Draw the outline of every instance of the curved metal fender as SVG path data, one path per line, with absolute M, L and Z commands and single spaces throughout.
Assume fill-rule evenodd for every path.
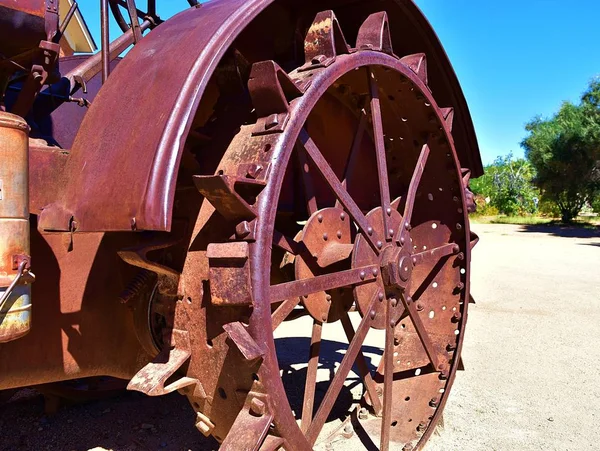
M 343 27 L 347 23 L 349 37 L 370 13 L 387 10 L 392 28 L 394 51 L 400 55 L 423 52 L 428 56 L 430 86 L 441 105 L 455 107 L 454 136 L 463 166 L 469 167 L 475 176 L 482 173 L 481 159 L 468 108 L 456 76 L 440 43 L 428 22 L 411 0 L 388 0 L 377 2 L 344 0 L 308 1 L 280 0 L 214 0 L 198 7 L 185 10 L 158 27 L 136 45 L 114 71 L 89 110 L 76 137 L 69 160 L 62 175 L 62 190 L 56 196 L 57 201 L 43 209 L 38 226 L 45 230 L 108 231 L 149 230 L 170 231 L 177 175 L 185 141 L 204 91 L 219 61 L 237 36 L 264 10 L 272 4 L 291 5 L 300 4 L 303 13 L 334 8 Z

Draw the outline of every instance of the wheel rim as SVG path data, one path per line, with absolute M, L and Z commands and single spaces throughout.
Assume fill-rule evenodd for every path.
M 265 171 L 261 177 L 249 177 L 257 190 L 242 195 L 252 207 L 253 221 L 240 221 L 248 230 L 237 235 L 248 235 L 248 282 L 252 291 L 252 307 L 246 328 L 253 340 L 264 347 L 264 355 L 248 391 L 267 403 L 268 421 L 262 422 L 253 438 L 261 442 L 267 434 L 280 437 L 297 449 L 311 449 L 356 359 L 372 412 L 380 414 L 378 441 L 381 449 L 389 449 L 390 441 L 403 444 L 407 450 L 421 446 L 429 437 L 441 413 L 459 361 L 467 309 L 470 252 L 468 216 L 459 163 L 453 145 L 448 111 L 439 109 L 426 84 L 425 59 L 420 55 L 399 59 L 386 46 L 387 18 L 380 14 L 364 23 L 380 31 L 380 52 L 366 46 L 360 50 L 336 55 L 331 61 L 313 60 L 314 69 L 299 68 L 288 76 L 272 63 L 263 64 L 255 72 L 255 88 L 263 98 L 285 93 L 291 102 L 284 118 L 262 118 L 254 125 L 242 127 L 217 170 L 218 177 L 236 176 L 250 164 Z M 312 334 L 313 349 L 309 363 L 301 426 L 292 411 L 281 377 L 273 331 L 301 302 L 315 319 Z M 312 418 L 320 337 L 324 322 L 340 319 L 351 343 L 316 413 Z M 320 177 L 334 195 L 319 199 L 324 190 L 302 178 L 307 223 L 287 236 L 275 227 L 281 224 L 294 154 L 312 178 Z M 355 111 L 354 131 L 346 143 L 342 172 L 333 160 L 340 154 L 327 145 L 327 128 L 319 134 L 320 109 L 327 111 L 333 101 L 341 111 Z M 361 189 L 353 196 L 355 171 L 345 171 L 352 154 L 362 150 L 358 142 L 371 144 L 375 176 L 363 183 L 375 182 L 376 204 Z M 371 328 L 385 330 L 384 356 L 377 371 L 369 372 L 361 352 L 362 342 Z M 271 249 L 274 245 L 294 255 L 296 276 L 304 280 L 279 281 L 281 275 L 270 271 L 281 263 Z M 349 318 L 347 297 L 330 293 L 341 286 L 350 287 L 363 320 L 355 331 Z M 407 346 L 414 348 L 420 343 L 422 349 L 411 352 L 422 360 L 394 358 Z M 411 382 L 408 388 L 392 380 L 395 373 L 406 376 L 412 371 Z M 319 245 L 315 235 L 324 232 L 319 224 L 339 229 L 321 235 L 328 245 Z M 282 129 L 280 133 L 256 132 L 269 126 Z M 360 92 L 368 93 L 363 113 L 360 103 Z M 326 305 L 328 301 L 339 310 L 331 317 Z M 327 262 L 315 271 L 311 270 L 321 257 Z M 371 435 L 376 428 L 366 423 L 362 426 Z M 394 152 L 406 152 L 394 165 Z M 342 268 L 332 274 L 326 269 L 339 264 Z M 354 226 L 343 229 L 344 216 Z M 199 190 L 211 199 L 204 184 Z M 405 340 L 396 329 L 405 329 Z M 190 397 L 198 411 L 203 408 Z M 415 424 L 399 426 L 400 420 Z M 398 395 L 407 391 L 413 395 Z

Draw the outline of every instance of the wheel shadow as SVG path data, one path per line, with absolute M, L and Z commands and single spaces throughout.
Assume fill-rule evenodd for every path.
M 282 375 L 282 379 L 290 405 L 297 419 L 301 418 L 305 387 L 310 346 L 310 339 L 306 337 L 286 337 L 275 340 L 278 358 Z M 344 357 L 348 347 L 347 343 L 323 339 L 321 343 L 319 363 L 319 372 L 316 387 L 314 405 L 314 413 L 316 413 L 324 398 L 337 369 Z M 351 409 L 359 400 L 353 393 L 353 389 L 362 384 L 357 368 L 353 365 L 353 373 L 348 376 L 346 384 L 342 388 L 333 408 L 326 421 L 344 420 L 348 416 Z M 379 348 L 365 345 L 362 349 L 368 366 L 372 373 L 376 368 L 369 354 L 381 356 L 383 351 Z M 327 372 L 326 380 L 318 380 L 324 378 L 323 369 Z

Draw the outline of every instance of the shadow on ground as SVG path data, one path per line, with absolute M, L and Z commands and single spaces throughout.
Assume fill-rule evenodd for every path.
M 0 451 L 85 451 L 96 448 L 117 451 L 182 451 L 209 451 L 218 449 L 216 441 L 201 435 L 194 426 L 195 414 L 185 397 L 176 393 L 166 396 L 154 398 L 131 392 L 123 392 L 112 398 L 75 405 L 65 405 L 52 415 L 45 414 L 43 396 L 33 389 L 19 390 L 8 402 L 0 404 Z M 290 404 L 299 417 L 301 413 L 306 375 L 306 367 L 311 339 L 298 337 L 276 339 L 283 380 L 289 395 Z M 321 348 L 320 368 L 329 371 L 327 382 L 317 382 L 315 398 L 315 412 L 323 398 L 336 368 L 343 358 L 348 344 L 324 339 Z M 352 388 L 361 382 L 356 377 L 349 386 L 344 387 L 328 421 L 344 418 L 353 404 Z M 381 349 L 364 346 L 368 364 L 373 369 L 369 354 L 381 355 Z
M 600 238 L 600 226 L 576 226 L 544 225 L 521 225 L 521 231 L 531 233 L 543 233 L 558 237 L 573 238 L 581 238 L 585 239 L 590 238 Z
M 118 451 L 139 451 L 154 450 L 179 451 L 183 450 L 198 451 L 217 450 L 217 444 L 212 438 L 208 439 L 198 433 L 194 425 L 195 415 L 187 400 L 182 396 L 177 394 L 156 398 L 147 397 L 138 393 L 125 392 L 113 398 L 76 405 L 65 406 L 52 415 L 45 415 L 43 396 L 31 389 L 25 389 L 16 394 L 10 402 L 0 406 L 0 430 L 2 434 L 0 441 L 0 451 L 31 451 L 35 450 L 62 451 L 85 451 L 96 448 Z
M 310 349 L 310 339 L 305 337 L 288 337 L 275 339 L 280 368 L 284 371 L 282 376 L 290 404 L 297 418 L 301 418 L 307 371 L 306 364 L 308 360 Z M 314 405 L 314 412 L 316 413 L 328 389 L 337 367 L 344 357 L 348 344 L 330 340 L 323 340 L 320 347 L 319 370 L 326 370 L 328 374 L 325 381 L 319 381 L 316 385 Z M 352 391 L 356 386 L 362 383 L 358 376 L 351 376 L 346 379 L 352 382 L 343 387 L 332 411 L 326 421 L 343 420 L 348 414 L 356 400 L 353 396 Z M 382 352 L 380 348 L 364 345 L 362 348 L 367 364 L 372 372 L 376 369 L 369 355 L 373 354 L 381 356 Z M 303 366 L 296 369 L 297 365 Z

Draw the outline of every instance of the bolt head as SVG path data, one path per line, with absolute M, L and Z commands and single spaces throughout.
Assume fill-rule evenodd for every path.
M 257 398 L 253 398 L 251 401 L 250 407 L 250 411 L 254 414 L 258 416 L 262 416 L 264 415 L 266 411 L 266 407 L 265 403 L 261 400 Z
M 413 267 L 412 261 L 412 257 L 404 255 L 400 258 L 398 264 L 398 274 L 400 278 L 403 282 L 407 282 L 411 276 Z

